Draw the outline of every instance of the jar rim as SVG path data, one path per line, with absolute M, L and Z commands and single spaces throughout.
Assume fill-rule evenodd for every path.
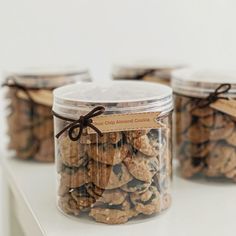
M 91 81 L 88 69 L 84 68 L 74 67 L 37 67 L 30 67 L 28 68 L 15 68 L 9 69 L 4 72 L 6 80 L 11 80 L 11 79 L 15 80 L 18 84 L 23 85 L 27 88 L 51 88 L 51 89 L 76 81 Z
M 44 77 L 49 76 L 55 76 L 63 74 L 70 74 L 86 72 L 89 70 L 85 66 L 81 67 L 82 66 L 55 66 L 51 67 L 45 66 L 47 67 L 17 67 L 7 68 L 5 71 L 5 73 L 16 74 L 20 76 L 40 76 Z
M 225 84 L 231 84 L 231 89 L 227 92 L 227 96 L 232 96 L 232 97 L 236 96 L 236 71 L 226 71 L 213 69 L 193 68 L 181 69 L 175 70 L 170 74 L 172 75 L 171 84 L 174 92 L 177 93 L 192 97 L 205 97 L 214 92 L 220 85 Z
M 158 60 L 160 61 L 138 61 L 123 63 L 125 62 L 119 63 L 114 63 L 112 69 L 112 73 L 113 77 L 127 77 L 127 78 L 135 76 L 143 73 L 149 70 L 154 70 L 153 75 L 160 76 L 160 73 L 168 73 L 170 76 L 170 72 L 173 70 L 179 69 L 184 67 L 186 66 L 182 63 L 166 61 L 162 61 Z M 163 79 L 166 76 L 162 76 Z

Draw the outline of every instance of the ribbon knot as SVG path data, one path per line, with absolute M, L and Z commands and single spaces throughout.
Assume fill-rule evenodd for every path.
M 73 141 L 76 141 L 80 139 L 81 135 L 83 134 L 83 130 L 88 127 L 89 127 L 95 131 L 99 136 L 103 136 L 102 132 L 95 126 L 92 124 L 93 122 L 92 118 L 100 115 L 104 113 L 105 109 L 103 106 L 97 106 L 84 116 L 81 115 L 79 119 L 77 120 L 67 118 L 62 116 L 58 114 L 53 111 L 53 114 L 54 116 L 63 120 L 73 122 L 63 128 L 60 132 L 56 134 L 56 138 L 59 138 L 67 129 L 68 131 L 69 138 Z M 77 129 L 79 129 L 79 131 L 77 134 Z
M 229 98 L 225 97 L 219 95 L 226 94 L 231 88 L 231 84 L 222 84 L 216 88 L 214 92 L 210 93 L 205 99 L 200 99 L 202 100 L 197 101 L 197 107 L 202 108 L 204 108 L 215 102 L 220 99 L 224 99 L 229 100 L 227 99 Z

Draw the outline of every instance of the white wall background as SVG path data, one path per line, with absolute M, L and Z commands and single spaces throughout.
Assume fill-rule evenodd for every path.
M 215 66 L 220 67 L 234 67 L 236 60 L 236 0 L 230 0 L 20 0 L 0 0 L 0 67 L 16 65 L 21 66 L 52 65 L 69 64 L 88 64 L 108 63 L 115 60 L 138 58 L 156 58 L 174 61 L 179 61 L 191 64 Z
M 157 58 L 158 60 L 183 62 L 187 64 L 200 65 L 205 67 L 230 68 L 236 67 L 236 0 L 230 0 L 20 0 L 0 0 L 0 69 L 15 66 L 42 66 L 75 65 L 91 65 L 98 68 L 107 69 L 111 62 L 124 59 L 128 60 L 148 58 Z M 101 72 L 96 79 L 103 79 Z M 0 122 L 1 134 L 4 125 Z

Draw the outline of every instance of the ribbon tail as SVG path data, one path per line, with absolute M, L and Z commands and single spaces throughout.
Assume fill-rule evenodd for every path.
M 87 125 L 92 129 L 101 137 L 104 135 L 102 133 L 98 128 L 91 124 Z
M 79 133 L 76 138 L 76 140 L 80 139 L 80 137 L 81 137 L 83 132 L 83 128 L 81 127 L 80 126 Z
M 86 120 L 87 119 L 92 118 L 100 115 L 104 113 L 105 109 L 103 106 L 98 106 L 94 108 L 94 109 L 84 116 Z
M 56 138 L 58 138 L 68 129 L 72 127 L 75 123 L 75 122 L 72 123 L 64 127 L 61 131 L 56 134 Z

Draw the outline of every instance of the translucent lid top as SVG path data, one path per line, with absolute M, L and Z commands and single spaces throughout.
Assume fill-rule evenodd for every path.
M 54 90 L 54 101 L 53 110 L 61 115 L 74 116 L 78 110 L 90 111 L 94 106 L 101 105 L 105 107 L 107 113 L 124 113 L 131 112 L 154 111 L 159 111 L 164 113 L 172 110 L 172 90 L 170 87 L 154 83 L 139 81 L 111 81 L 104 83 L 78 83 L 61 87 Z
M 67 84 L 78 81 L 91 81 L 91 79 L 89 73 L 87 69 L 72 67 L 66 67 L 62 68 L 37 68 L 15 69 L 11 69 L 6 72 L 6 79 L 12 79 L 17 83 L 26 87 L 33 88 L 54 88 Z
M 236 97 L 236 71 L 218 71 L 214 70 L 196 69 L 181 69 L 172 72 L 172 87 L 174 92 L 185 95 L 189 96 L 198 97 L 205 97 L 209 95 L 209 93 L 213 93 L 220 85 L 225 84 L 231 84 L 231 89 L 224 96 L 229 96 Z

